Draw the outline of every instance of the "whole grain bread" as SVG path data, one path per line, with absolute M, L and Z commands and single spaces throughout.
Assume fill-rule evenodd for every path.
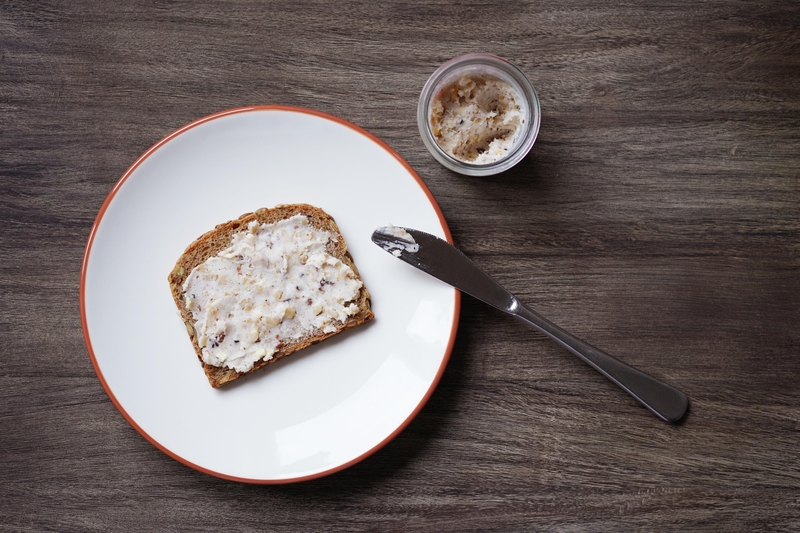
M 191 339 L 192 344 L 212 387 L 216 388 L 274 362 L 292 353 L 373 319 L 373 314 L 370 307 L 370 294 L 363 285 L 353 302 L 358 306 L 359 311 L 344 322 L 335 322 L 336 331 L 326 333 L 318 329 L 298 339 L 283 340 L 271 359 L 257 361 L 251 370 L 243 373 L 232 369 L 213 366 L 203 362 L 201 349 L 193 325 L 194 319 L 190 311 L 186 308 L 183 287 L 185 281 L 194 268 L 219 252 L 229 247 L 233 236 L 237 232 L 246 230 L 249 223 L 255 220 L 262 224 L 274 223 L 298 215 L 305 215 L 314 228 L 330 232 L 333 237 L 326 243 L 327 252 L 340 260 L 352 269 L 359 280 L 360 276 L 339 229 L 332 217 L 319 208 L 306 204 L 294 204 L 290 205 L 280 205 L 270 209 L 261 209 L 217 226 L 194 241 L 182 254 L 168 277 L 172 295 Z

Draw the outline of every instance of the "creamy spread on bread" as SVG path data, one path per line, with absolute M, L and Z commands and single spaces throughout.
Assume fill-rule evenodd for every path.
M 194 268 L 183 284 L 186 308 L 191 312 L 197 340 L 205 363 L 213 366 L 230 368 L 238 372 L 248 372 L 258 360 L 270 360 L 283 343 L 297 340 L 319 332 L 330 333 L 350 317 L 358 313 L 359 308 L 354 301 L 363 285 L 350 267 L 327 251 L 327 242 L 337 239 L 330 232 L 314 228 L 303 214 L 269 224 L 249 223 L 246 228 L 234 234 L 230 246 Z
M 490 75 L 468 74 L 460 77 L 437 92 L 432 102 L 430 120 L 431 130 L 437 142 L 444 151 L 458 160 L 474 164 L 488 164 L 506 157 L 516 142 L 525 120 L 523 99 L 518 92 L 510 83 Z

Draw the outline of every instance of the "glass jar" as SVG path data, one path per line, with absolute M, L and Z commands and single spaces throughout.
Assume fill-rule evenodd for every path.
M 538 134 L 540 123 L 540 106 L 537 94 L 529 80 L 521 70 L 504 59 L 490 54 L 468 54 L 453 59 L 443 64 L 433 73 L 424 86 L 419 100 L 417 116 L 419 130 L 424 143 L 433 156 L 444 166 L 458 173 L 473 176 L 485 176 L 497 174 L 511 168 L 525 157 L 531 149 Z M 494 78 L 506 83 L 519 95 L 521 119 L 512 145 L 497 160 L 484 163 L 476 163 L 463 160 L 444 150 L 437 140 L 432 127 L 431 120 L 434 101 L 464 76 L 468 76 L 486 79 Z

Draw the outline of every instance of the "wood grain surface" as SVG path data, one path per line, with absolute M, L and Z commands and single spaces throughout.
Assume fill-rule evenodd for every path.
M 796 2 L 598 2 L 586 0 L 539 2 L 438 2 L 80 1 L 74 2 L 6 0 L 0 4 L 0 314 L 4 342 L 0 363 L 0 531 L 800 531 L 800 5 Z M 257 486 L 225 481 L 194 471 L 163 454 L 137 433 L 113 406 L 93 371 L 82 336 L 78 292 L 82 255 L 94 218 L 111 188 L 130 164 L 156 141 L 187 122 L 219 110 L 253 104 L 290 104 L 335 114 L 374 133 L 400 153 L 422 175 L 444 212 L 457 245 L 534 309 L 591 343 L 684 390 L 692 402 L 683 424 L 664 424 L 572 355 L 511 319 L 465 296 L 457 341 L 441 383 L 420 415 L 391 443 L 361 463 L 327 478 L 288 486 Z M 508 173 L 492 178 L 465 178 L 440 167 L 422 145 L 414 118 L 418 95 L 428 76 L 444 61 L 467 52 L 490 52 L 507 58 L 529 75 L 542 101 L 542 131 L 529 157 Z

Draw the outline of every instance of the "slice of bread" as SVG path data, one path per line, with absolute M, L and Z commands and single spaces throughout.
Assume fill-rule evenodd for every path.
M 211 365 L 203 361 L 203 349 L 199 344 L 204 333 L 196 331 L 195 318 L 188 308 L 184 285 L 187 279 L 195 268 L 230 247 L 235 234 L 247 231 L 251 222 L 255 221 L 259 224 L 272 224 L 303 214 L 314 229 L 328 232 L 332 235 L 325 245 L 326 252 L 352 269 L 356 279 L 361 281 L 358 271 L 349 253 L 344 239 L 333 218 L 319 208 L 305 204 L 281 205 L 271 209 L 260 209 L 253 213 L 247 213 L 235 220 L 221 224 L 200 237 L 188 247 L 180 257 L 168 278 L 174 300 L 180 312 L 195 351 L 202 364 L 210 385 L 216 388 L 276 361 L 294 352 L 373 319 L 373 314 L 370 307 L 370 296 L 363 282 L 355 297 L 347 303 L 355 304 L 357 311 L 343 320 L 335 320 L 324 330 L 315 327 L 303 332 L 299 338 L 279 339 L 271 358 L 257 360 L 252 369 L 242 373 L 232 368 Z

